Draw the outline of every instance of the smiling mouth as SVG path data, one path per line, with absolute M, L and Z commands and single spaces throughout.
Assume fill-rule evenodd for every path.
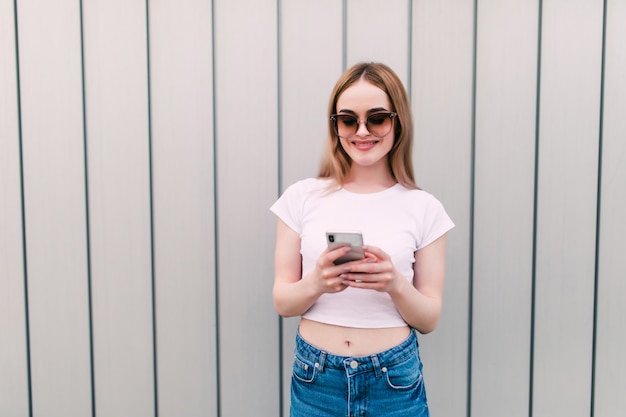
M 379 143 L 379 140 L 371 140 L 369 141 L 352 141 L 352 144 L 358 147 L 366 147 L 375 145 L 375 144 Z

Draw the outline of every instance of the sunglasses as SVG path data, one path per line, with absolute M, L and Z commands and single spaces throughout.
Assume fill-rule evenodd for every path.
M 398 114 L 394 112 L 377 112 L 369 115 L 365 120 L 365 126 L 368 132 L 375 137 L 381 138 L 388 134 L 391 130 L 393 125 L 392 121 Z M 349 139 L 357 133 L 360 123 L 363 123 L 356 117 L 349 114 L 334 114 L 329 117 L 333 124 L 335 132 L 340 138 Z

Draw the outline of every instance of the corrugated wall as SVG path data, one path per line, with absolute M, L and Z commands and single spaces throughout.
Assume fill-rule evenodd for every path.
M 438 331 L 420 339 L 432 414 L 438 417 L 532 416 L 615 417 L 626 408 L 626 329 L 626 117 L 626 2 L 622 0 L 442 0 L 436 1 L 378 0 L 149 0 L 0 0 L 0 417 L 62 417 L 287 416 L 291 355 L 296 320 L 280 320 L 272 309 L 274 218 L 267 209 L 287 184 L 315 174 L 326 131 L 325 111 L 331 88 L 343 69 L 360 60 L 382 61 L 395 68 L 410 92 L 417 126 L 414 158 L 419 184 L 442 200 L 458 227 L 450 233 L 444 313 Z

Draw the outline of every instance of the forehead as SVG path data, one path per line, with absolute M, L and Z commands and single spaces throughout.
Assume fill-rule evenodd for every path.
M 342 92 L 337 101 L 337 107 L 336 111 L 347 110 L 351 110 L 355 112 L 366 111 L 373 108 L 384 108 L 389 109 L 390 105 L 389 99 L 386 93 L 378 87 L 364 80 L 359 80 Z

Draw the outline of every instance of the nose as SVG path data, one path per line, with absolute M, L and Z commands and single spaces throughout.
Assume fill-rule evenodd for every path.
M 360 121 L 361 120 L 357 121 L 358 125 L 357 131 L 356 134 L 358 136 L 364 137 L 369 135 L 370 133 L 367 128 L 366 124 L 366 120 Z

